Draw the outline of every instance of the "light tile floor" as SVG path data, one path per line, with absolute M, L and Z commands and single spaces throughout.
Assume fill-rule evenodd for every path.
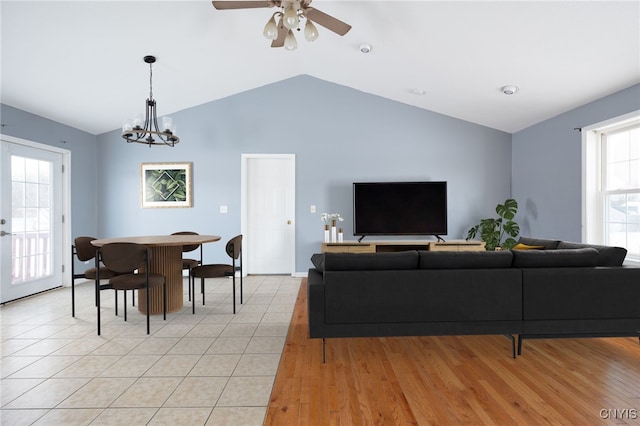
M 249 276 L 244 279 L 244 305 L 238 305 L 237 315 L 232 313 L 231 280 L 227 278 L 208 279 L 206 285 L 206 305 L 202 307 L 200 293 L 196 298 L 196 313 L 192 316 L 185 278 L 185 305 L 180 312 L 168 314 L 166 322 L 159 315 L 151 318 L 151 335 L 146 335 L 145 316 L 129 305 L 127 323 L 122 320 L 122 293 L 119 297 L 119 315 L 115 317 L 113 290 L 102 291 L 102 336 L 96 334 L 96 314 L 92 281 L 76 285 L 76 318 L 71 317 L 71 288 L 57 289 L 4 305 L 0 308 L 1 340 L 0 376 L 0 425 L 15 425 L 262 425 L 301 280 L 286 276 Z

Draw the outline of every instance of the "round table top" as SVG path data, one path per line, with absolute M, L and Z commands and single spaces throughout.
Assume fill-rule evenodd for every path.
M 141 244 L 152 247 L 153 246 L 180 246 L 194 244 L 201 244 L 211 242 L 219 241 L 222 237 L 214 235 L 203 235 L 197 234 L 195 235 L 187 234 L 188 235 L 181 234 L 177 235 L 164 235 L 142 236 L 135 236 L 97 239 L 90 242 L 95 246 L 100 247 L 106 244 L 113 243 L 124 242 Z

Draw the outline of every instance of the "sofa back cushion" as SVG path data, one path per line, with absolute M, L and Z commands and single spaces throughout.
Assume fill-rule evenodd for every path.
M 627 249 L 620 247 L 608 246 L 569 242 L 561 241 L 558 246 L 558 249 L 570 249 L 593 248 L 597 250 L 598 252 L 596 263 L 597 266 L 621 266 L 623 263 L 627 253 Z
M 509 268 L 497 269 L 455 269 L 356 271 L 324 271 L 325 319 L 327 324 L 370 324 L 384 327 L 385 323 L 399 323 L 411 327 L 411 323 L 434 322 L 495 321 L 520 321 L 522 317 L 522 274 L 520 270 Z
M 419 269 L 474 269 L 497 268 L 509 268 L 512 263 L 513 254 L 509 251 L 463 251 L 459 252 L 449 251 L 418 251 L 419 257 Z
M 323 271 L 362 271 L 385 270 L 402 270 L 417 269 L 418 263 L 418 253 L 414 250 L 409 251 L 374 253 L 325 253 L 312 256 L 312 261 L 317 270 Z
M 528 246 L 541 246 L 545 250 L 552 250 L 557 249 L 560 242 L 560 240 L 543 239 L 539 238 L 525 237 L 520 237 L 518 242 Z
M 582 248 L 578 249 L 535 250 L 512 250 L 513 260 L 512 266 L 515 268 L 532 268 L 555 267 L 591 267 L 596 266 L 598 251 L 593 248 Z

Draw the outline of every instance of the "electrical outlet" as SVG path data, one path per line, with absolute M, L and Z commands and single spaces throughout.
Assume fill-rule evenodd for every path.
M 315 205 L 311 205 L 310 208 L 310 213 L 316 213 L 316 207 Z
M 220 208 L 220 213 L 227 213 L 228 211 L 228 207 L 225 205 L 221 205 Z

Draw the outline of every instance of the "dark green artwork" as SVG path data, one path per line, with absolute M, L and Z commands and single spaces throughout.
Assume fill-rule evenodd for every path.
M 161 169 L 145 170 L 145 175 L 146 189 L 145 193 L 146 197 L 145 201 L 150 202 L 183 202 L 187 201 L 187 170 L 183 168 L 179 169 Z

